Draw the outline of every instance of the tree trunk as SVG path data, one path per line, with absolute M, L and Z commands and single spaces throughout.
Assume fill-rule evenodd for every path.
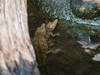
M 39 74 L 36 63 L 36 59 L 35 55 L 34 50 L 31 43 L 28 30 L 27 17 L 27 0 L 0 0 L 0 75 L 39 75 Z

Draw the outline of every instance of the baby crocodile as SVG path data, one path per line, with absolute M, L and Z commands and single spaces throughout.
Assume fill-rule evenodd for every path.
M 57 24 L 58 20 L 59 19 L 54 20 L 53 22 L 49 22 L 46 26 L 46 24 L 43 24 L 39 27 L 37 29 L 35 33 L 34 40 L 33 38 L 33 43 L 35 50 L 37 58 L 38 63 L 42 65 L 46 63 L 47 54 L 48 48 L 48 43 L 49 37 L 53 35 L 52 31 L 54 30 Z

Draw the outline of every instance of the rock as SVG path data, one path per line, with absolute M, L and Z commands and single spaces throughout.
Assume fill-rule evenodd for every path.
M 100 54 L 96 54 L 92 59 L 92 60 L 96 61 L 100 61 Z
M 71 3 L 72 12 L 77 16 L 84 19 L 84 18 L 88 19 L 96 17 L 99 15 L 99 9 L 97 3 L 93 2 L 84 2 L 81 0 L 75 1 L 77 0 L 72 0 Z

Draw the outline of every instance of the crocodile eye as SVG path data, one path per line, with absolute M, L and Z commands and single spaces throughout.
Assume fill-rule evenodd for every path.
M 85 19 L 89 19 L 99 16 L 100 10 L 99 12 L 98 4 L 95 2 L 91 1 L 87 2 L 89 1 L 85 2 L 81 1 L 83 0 L 71 0 L 71 7 L 72 11 L 74 14 L 75 15 L 78 17 Z

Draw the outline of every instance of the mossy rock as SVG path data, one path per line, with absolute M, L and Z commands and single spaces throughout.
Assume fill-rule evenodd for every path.
M 84 19 L 84 18 L 89 19 L 96 17 L 99 15 L 99 11 L 97 3 L 93 2 L 84 2 L 81 0 L 79 0 L 75 1 L 77 0 L 72 0 L 71 3 L 72 12 L 77 16 Z

